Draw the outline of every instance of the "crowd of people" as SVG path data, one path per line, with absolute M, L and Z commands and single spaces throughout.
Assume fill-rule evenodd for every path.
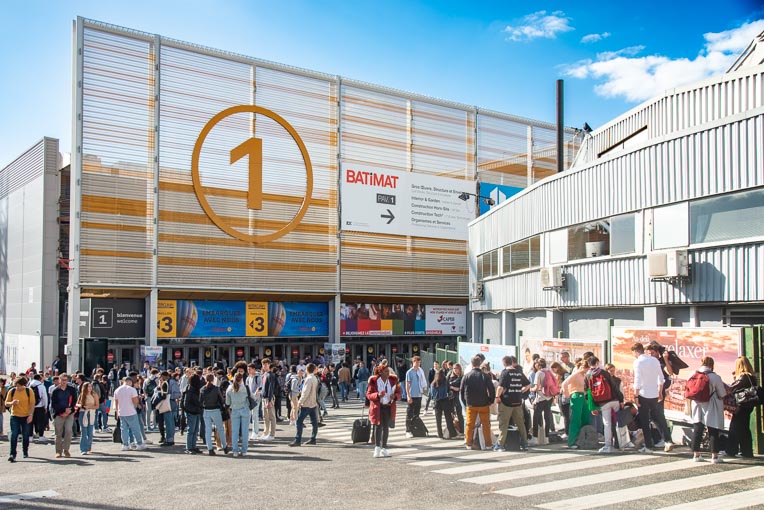
M 16 462 L 19 437 L 24 459 L 29 455 L 30 442 L 48 444 L 47 432 L 54 430 L 56 458 L 69 457 L 72 440 L 79 437 L 80 455 L 90 455 L 95 433 L 108 433 L 127 450 L 142 450 L 152 443 L 146 433 L 158 430 L 160 447 L 174 447 L 177 434 L 185 435 L 184 453 L 247 455 L 249 442 L 269 442 L 275 438 L 277 423 L 285 422 L 294 427 L 293 447 L 316 443 L 317 433 L 328 415 L 327 398 L 334 409 L 350 399 L 355 388 L 355 398 L 364 401 L 373 430 L 371 436 L 375 458 L 388 457 L 389 430 L 395 426 L 397 401 L 407 401 L 405 427 L 408 439 L 420 435 L 423 399 L 425 414 L 434 411 L 438 438 L 463 441 L 466 448 L 502 451 L 511 444 L 521 451 L 552 439 L 566 441 L 570 449 L 599 447 L 600 454 L 637 447 L 642 454 L 659 447 L 669 451 L 674 447 L 662 404 L 675 369 L 657 344 L 634 344 L 632 348 L 634 363 L 633 402 L 627 402 L 614 366 L 602 363 L 591 351 L 572 361 L 565 351 L 552 363 L 535 354 L 524 370 L 513 356 L 503 358 L 503 370 L 496 374 L 480 353 L 471 359 L 468 372 L 459 363 L 435 362 L 426 374 L 417 355 L 412 358 L 410 368 L 400 358 L 394 367 L 384 358 L 365 364 L 361 361 L 323 364 L 306 360 L 291 366 L 267 358 L 250 363 L 239 361 L 234 366 L 180 367 L 164 371 L 145 363 L 141 371 L 129 371 L 124 365 L 107 371 L 98 366 L 88 377 L 81 373 L 69 375 L 52 368 L 41 374 L 34 365 L 23 375 L 0 376 L 1 401 L 10 413 L 10 462 Z M 728 387 L 714 371 L 714 360 L 707 356 L 688 382 L 688 412 L 693 423 L 692 458 L 701 462 L 701 443 L 707 438 L 712 462 L 721 462 L 720 432 L 724 427 L 724 397 L 759 387 L 748 358 L 737 358 L 734 383 Z M 749 418 L 758 401 L 754 397 L 736 406 L 725 445 L 727 455 L 753 457 Z M 558 433 L 551 413 L 555 403 L 562 418 L 563 427 Z M 311 437 L 303 444 L 304 420 L 311 422 Z M 490 425 L 494 415 L 498 423 L 499 436 L 494 436 Z M 117 420 L 115 431 L 108 426 L 111 412 Z M 0 413 L 0 436 L 4 436 L 4 413 Z

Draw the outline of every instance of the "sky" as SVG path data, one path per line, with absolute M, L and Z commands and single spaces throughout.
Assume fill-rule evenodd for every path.
M 79 16 L 280 63 L 551 123 L 555 122 L 556 79 L 565 79 L 564 125 L 579 128 L 585 123 L 596 129 L 665 90 L 725 72 L 737 56 L 764 27 L 764 8 L 760 0 L 693 0 L 625 2 L 455 1 L 397 0 L 374 1 L 287 0 L 271 1 L 249 0 L 120 0 L 0 0 L 0 65 L 3 71 L 0 86 L 4 122 L 0 123 L 0 168 L 4 167 L 45 135 L 60 139 L 62 152 L 71 152 L 71 47 L 72 21 Z

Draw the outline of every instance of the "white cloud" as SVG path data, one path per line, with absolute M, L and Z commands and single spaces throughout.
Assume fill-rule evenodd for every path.
M 547 14 L 547 11 L 539 11 L 525 16 L 520 21 L 521 24 L 514 26 L 509 25 L 505 27 L 503 31 L 508 34 L 507 39 L 514 41 L 528 41 L 539 38 L 555 39 L 557 34 L 574 30 L 568 23 L 572 20 L 564 15 L 566 14 L 561 11 L 555 11 Z
M 610 37 L 611 33 L 607 32 L 603 32 L 602 34 L 594 33 L 583 36 L 580 42 L 585 44 L 589 43 L 593 43 L 601 41 L 603 39 Z
M 764 18 L 750 23 L 746 23 L 735 29 L 717 33 L 706 33 L 704 46 L 695 58 L 681 58 L 673 59 L 659 55 L 635 56 L 643 50 L 644 46 L 635 46 L 615 51 L 598 53 L 596 59 L 583 60 L 562 68 L 563 75 L 574 78 L 604 80 L 594 87 L 595 94 L 608 98 L 621 97 L 633 102 L 643 101 L 656 96 L 668 89 L 683 85 L 725 72 L 751 40 L 764 30 Z

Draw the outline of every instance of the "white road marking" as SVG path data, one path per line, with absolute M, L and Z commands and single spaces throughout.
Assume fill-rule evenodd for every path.
M 712 508 L 715 510 L 733 510 L 760 505 L 764 496 L 764 487 L 758 489 L 710 498 L 697 501 L 665 507 L 658 510 L 696 510 L 701 506 L 707 508 Z
M 555 454 L 543 454 L 535 455 L 518 459 L 514 458 L 512 459 L 486 463 L 471 464 L 471 463 L 455 467 L 432 471 L 435 473 L 451 475 L 452 474 L 462 474 L 501 468 L 505 468 L 510 464 L 513 466 L 526 465 L 538 463 L 568 459 L 579 457 L 584 457 L 583 455 L 570 453 L 559 453 Z

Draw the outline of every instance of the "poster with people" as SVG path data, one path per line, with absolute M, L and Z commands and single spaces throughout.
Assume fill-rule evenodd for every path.
M 524 373 L 530 373 L 532 354 L 537 354 L 546 360 L 548 366 L 555 361 L 560 361 L 562 352 L 568 352 L 570 361 L 574 362 L 577 358 L 581 358 L 585 352 L 593 352 L 596 357 L 604 364 L 606 360 L 605 351 L 605 340 L 570 339 L 568 338 L 526 338 L 522 337 L 520 343 L 520 358 L 518 361 L 522 366 Z
M 417 304 L 411 303 L 392 304 L 360 303 L 342 303 L 340 315 L 342 336 L 384 336 L 417 335 L 466 335 L 467 307 L 462 305 Z
M 660 328 L 614 327 L 611 331 L 611 359 L 616 368 L 616 375 L 621 378 L 626 400 L 634 400 L 633 381 L 633 367 L 634 357 L 631 350 L 633 344 L 639 342 L 646 346 L 651 343 L 656 343 L 670 351 L 674 351 L 680 359 L 688 365 L 687 369 L 680 370 L 678 374 L 672 378 L 672 383 L 667 392 L 665 403 L 666 418 L 671 420 L 688 422 L 691 418 L 685 415 L 685 402 L 684 393 L 686 381 L 700 365 L 703 358 L 710 355 L 714 360 L 714 372 L 718 374 L 727 385 L 734 381 L 733 373 L 736 359 L 741 353 L 741 330 L 737 328 Z

